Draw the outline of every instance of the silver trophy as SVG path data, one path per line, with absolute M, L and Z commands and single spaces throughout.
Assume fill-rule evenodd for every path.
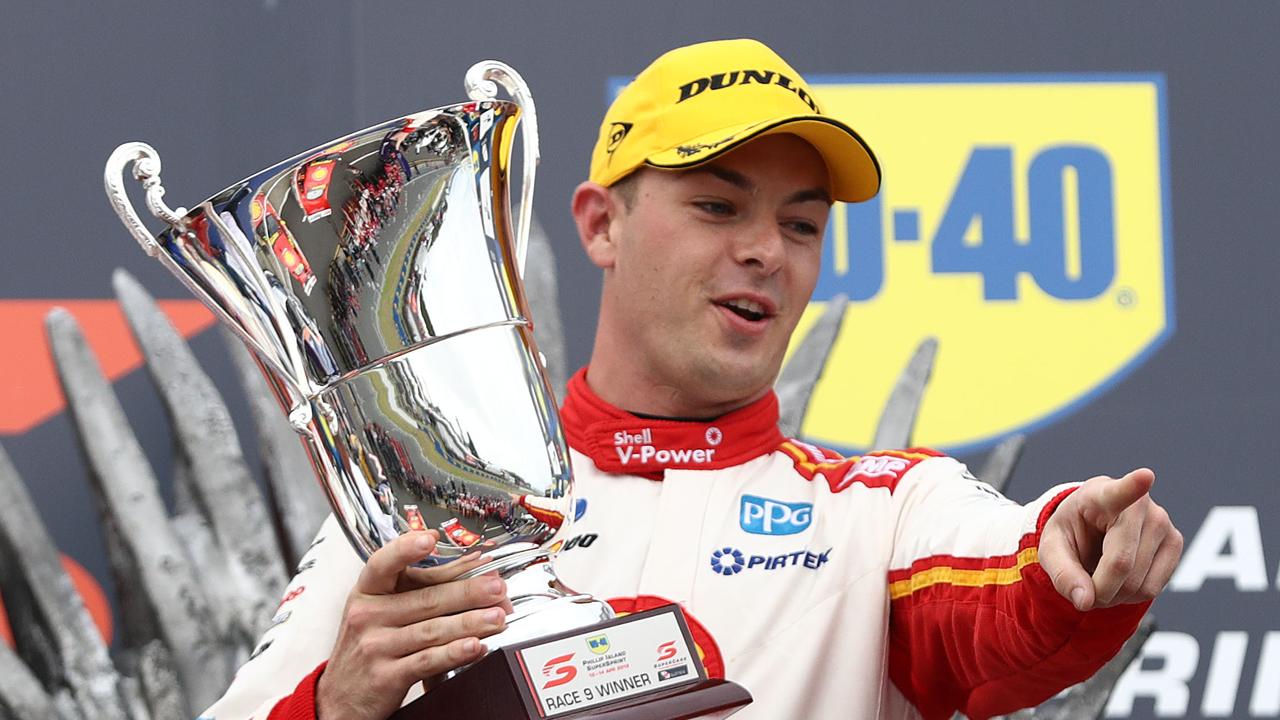
M 188 210 L 164 205 L 158 154 L 144 143 L 127 143 L 114 150 L 105 169 L 105 186 L 115 211 L 145 251 L 168 268 L 252 349 L 292 425 L 300 433 L 335 516 L 363 559 L 402 533 L 435 528 L 442 538 L 424 566 L 439 565 L 479 552 L 485 561 L 470 574 L 498 571 L 508 581 L 514 611 L 505 632 L 486 641 L 491 648 L 612 618 L 608 605 L 564 588 L 553 573 L 549 548 L 567 536 L 575 514 L 568 452 L 531 326 L 521 280 L 530 224 L 537 150 L 535 110 L 527 87 L 514 69 L 488 60 L 472 67 L 465 76 L 469 102 L 412 114 L 360 131 L 254 174 Z M 169 227 L 152 237 L 125 195 L 123 175 L 128 166 L 145 189 L 145 207 Z M 524 155 L 519 220 L 513 226 L 509 192 L 510 156 L 521 119 Z M 499 83 L 514 100 L 497 99 Z

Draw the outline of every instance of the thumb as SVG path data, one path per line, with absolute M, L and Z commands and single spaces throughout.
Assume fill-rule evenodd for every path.
M 1146 468 L 1141 468 L 1132 471 L 1120 478 L 1107 482 L 1101 486 L 1095 498 L 1099 512 L 1096 518 L 1099 529 L 1107 529 L 1123 511 L 1148 494 L 1155 480 L 1154 472 Z
M 1091 609 L 1095 601 L 1095 591 L 1092 578 L 1082 565 L 1073 545 L 1062 531 L 1046 532 L 1041 539 L 1039 549 L 1039 563 L 1048 576 L 1059 594 L 1070 601 L 1077 610 L 1085 612 Z

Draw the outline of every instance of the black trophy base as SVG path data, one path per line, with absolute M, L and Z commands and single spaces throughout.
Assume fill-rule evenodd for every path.
M 674 613 L 681 629 L 688 636 L 682 613 L 673 605 L 619 618 L 595 626 L 495 650 L 456 676 L 432 688 L 427 694 L 392 714 L 392 720 L 436 720 L 453 717 L 475 720 L 542 720 L 685 720 L 718 713 L 727 713 L 752 702 L 750 692 L 734 682 L 706 677 L 699 664 L 698 675 L 683 684 L 653 690 L 610 702 L 579 709 L 551 709 L 542 704 L 531 686 L 532 678 L 519 657 L 522 650 L 560 638 L 600 632 L 653 615 Z

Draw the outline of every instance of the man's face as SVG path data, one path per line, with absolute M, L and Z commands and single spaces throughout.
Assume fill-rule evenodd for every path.
M 791 335 L 813 291 L 820 266 L 822 242 L 831 202 L 827 169 L 820 155 L 806 142 L 791 134 L 759 138 L 705 165 L 682 171 L 641 170 L 631 183 L 631 196 L 609 225 L 610 249 L 605 266 L 601 330 L 622 339 L 647 383 L 683 399 L 687 408 L 721 409 L 755 399 L 773 385 Z

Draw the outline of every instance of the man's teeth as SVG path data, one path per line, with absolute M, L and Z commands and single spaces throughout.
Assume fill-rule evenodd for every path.
M 764 308 L 761 304 L 745 299 L 736 299 L 723 303 L 728 307 L 742 312 L 754 319 L 762 318 L 765 314 Z

